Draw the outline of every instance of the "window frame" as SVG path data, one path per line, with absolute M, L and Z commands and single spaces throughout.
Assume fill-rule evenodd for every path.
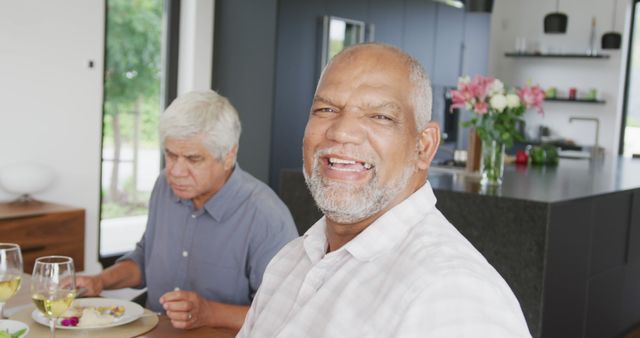
M 163 7 L 163 22 L 164 26 L 163 33 L 164 44 L 162 50 L 163 66 L 163 74 L 161 80 L 161 106 L 163 110 L 177 97 L 178 75 L 179 41 L 180 13 L 181 0 L 164 0 Z M 102 256 L 100 252 L 101 240 L 100 222 L 102 218 L 102 208 L 98 208 L 98 240 L 97 251 L 98 259 L 104 269 L 112 265 L 122 256 L 122 254 Z M 104 45 L 103 57 L 106 61 L 107 50 L 107 24 L 108 6 L 105 0 L 105 7 Z M 101 169 L 99 185 L 102 185 L 102 175 L 104 174 Z M 161 169 L 164 168 L 164 160 L 161 155 Z M 99 195 L 100 206 L 103 202 L 102 194 Z M 106 62 L 104 62 L 103 74 L 106 74 Z M 103 142 L 101 137 L 100 149 L 102 153 Z M 105 90 L 103 85 L 103 99 L 105 96 Z M 104 124 L 101 131 L 104 135 Z
M 625 137 L 627 117 L 629 108 L 628 105 L 630 87 L 631 67 L 633 47 L 634 29 L 635 25 L 640 23 L 635 22 L 636 12 L 640 0 L 633 0 L 631 10 L 631 20 L 628 41 L 627 59 L 625 66 L 626 67 L 622 107 L 622 114 L 620 130 L 620 134 L 618 154 L 623 155 L 624 153 Z

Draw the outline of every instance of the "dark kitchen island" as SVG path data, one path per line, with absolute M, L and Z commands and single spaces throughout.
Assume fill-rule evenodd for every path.
M 562 159 L 557 167 L 533 167 L 506 165 L 503 186 L 491 189 L 480 186 L 478 177 L 453 170 L 433 168 L 428 178 L 438 199 L 437 206 L 444 214 L 496 268 L 510 285 L 520 302 L 533 337 L 617 337 L 636 324 L 640 323 L 640 160 L 617 159 L 601 162 Z M 282 172 L 280 195 L 291 210 L 301 233 L 321 216 L 307 191 L 300 170 Z

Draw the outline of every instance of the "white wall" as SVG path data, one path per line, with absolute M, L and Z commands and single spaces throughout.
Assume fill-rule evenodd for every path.
M 37 162 L 52 168 L 56 175 L 55 184 L 36 198 L 80 207 L 86 209 L 85 256 L 85 271 L 95 271 L 100 267 L 97 261 L 101 119 L 102 114 L 104 23 L 104 0 L 22 0 L 0 2 L 0 170 L 10 164 L 24 162 Z M 0 200 L 10 200 L 16 197 L 0 190 Z M 93 68 L 88 67 L 89 60 L 94 60 Z
M 618 151 L 621 109 L 621 86 L 626 53 L 625 49 L 600 51 L 610 55 L 610 59 L 506 58 L 504 52 L 515 50 L 516 37 L 525 37 L 528 51 L 537 50 L 544 52 L 585 53 L 588 48 L 592 17 L 596 17 L 596 46 L 600 48 L 600 39 L 603 33 L 611 30 L 614 0 L 560 0 L 560 12 L 567 13 L 569 20 L 567 34 L 543 34 L 543 17 L 550 12 L 555 12 L 556 0 L 495 0 L 491 25 L 491 44 L 489 62 L 489 72 L 512 86 L 522 85 L 530 81 L 534 84 L 539 84 L 545 88 L 551 86 L 557 87 L 560 95 L 567 95 L 568 88 L 576 87 L 579 93 L 595 87 L 598 91 L 599 98 L 608 101 L 603 105 L 551 102 L 545 103 L 545 115 L 541 116 L 534 112 L 527 112 L 525 118 L 529 131 L 537 130 L 538 125 L 550 126 L 556 135 L 571 139 L 581 145 L 593 145 L 595 140 L 595 124 L 590 122 L 569 122 L 570 116 L 595 117 L 600 120 L 600 145 L 604 146 L 608 155 L 616 155 Z M 615 30 L 619 32 L 625 31 L 626 12 L 629 8 L 627 0 L 617 0 Z M 628 33 L 624 33 L 623 40 L 628 38 Z

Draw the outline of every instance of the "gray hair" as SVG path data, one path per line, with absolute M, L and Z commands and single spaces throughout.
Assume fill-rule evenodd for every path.
M 161 116 L 159 125 L 160 139 L 163 145 L 167 138 L 186 139 L 202 135 L 204 145 L 217 160 L 222 161 L 233 146 L 238 144 L 241 131 L 241 125 L 237 111 L 226 98 L 211 90 L 205 91 L 194 91 L 181 95 L 173 101 Z
M 419 132 L 423 130 L 431 119 L 432 107 L 432 92 L 429 78 L 425 70 L 419 61 L 404 51 L 392 45 L 375 42 L 373 43 L 365 43 L 353 45 L 343 50 L 331 59 L 324 68 L 320 76 L 319 85 L 326 71 L 337 57 L 343 54 L 343 57 L 362 49 L 374 47 L 385 49 L 397 54 L 407 66 L 409 69 L 409 80 L 412 86 L 411 100 L 413 105 L 416 123 L 416 127 Z

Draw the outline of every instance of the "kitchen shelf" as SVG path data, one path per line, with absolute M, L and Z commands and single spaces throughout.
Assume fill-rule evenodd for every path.
M 569 102 L 576 103 L 597 104 L 604 104 L 607 102 L 604 100 L 584 99 L 579 99 L 559 98 L 545 98 L 544 101 L 547 102 Z
M 533 53 L 505 52 L 507 53 L 503 54 L 507 57 L 524 58 L 574 58 L 597 59 L 608 59 L 610 55 L 606 54 L 596 54 L 592 55 L 588 54 L 577 54 L 565 53 L 561 54 L 555 53 L 551 54 Z

